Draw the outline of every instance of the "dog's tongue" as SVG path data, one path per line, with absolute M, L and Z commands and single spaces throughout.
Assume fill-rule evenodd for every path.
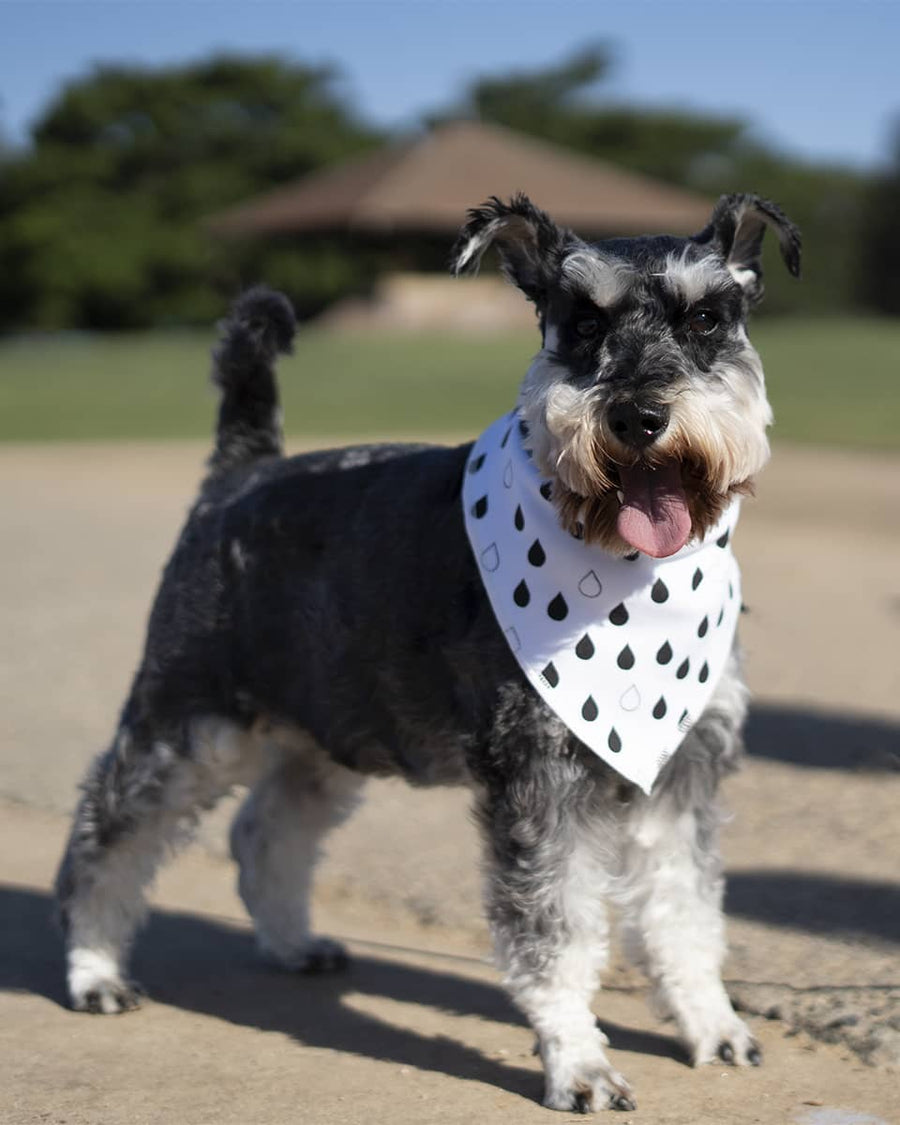
M 691 520 L 678 462 L 673 462 L 656 468 L 640 465 L 619 469 L 623 493 L 623 499 L 617 521 L 617 531 L 632 547 L 652 557 L 663 558 L 674 554 L 685 545 L 691 533 Z

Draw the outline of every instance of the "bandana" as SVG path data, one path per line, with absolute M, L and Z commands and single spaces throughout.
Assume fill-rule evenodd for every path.
M 474 444 L 467 463 L 462 494 L 466 529 L 492 609 L 511 649 L 531 685 L 578 739 L 619 773 L 649 794 L 658 774 L 709 701 L 729 659 L 741 603 L 740 574 L 729 543 L 740 511 L 737 499 L 703 540 L 688 545 L 662 560 L 637 553 L 620 559 L 562 529 L 551 498 L 552 483 L 541 477 L 522 443 L 522 428 L 515 411 L 492 424 Z

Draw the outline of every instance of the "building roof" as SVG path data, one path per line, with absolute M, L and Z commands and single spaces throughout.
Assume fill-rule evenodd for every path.
M 521 190 L 559 222 L 586 234 L 693 233 L 706 226 L 712 203 L 690 192 L 505 128 L 458 120 L 421 135 L 312 174 L 215 215 L 208 224 L 213 233 L 224 235 L 254 235 L 331 230 L 367 232 L 455 233 L 463 222 L 466 211 L 493 195 L 507 197 Z

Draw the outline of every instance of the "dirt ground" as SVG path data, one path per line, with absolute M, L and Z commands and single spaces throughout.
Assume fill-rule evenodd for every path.
M 155 892 L 156 911 L 136 950 L 135 969 L 152 997 L 140 1013 L 102 1021 L 64 1010 L 59 941 L 49 923 L 49 888 L 79 776 L 108 737 L 139 650 L 149 596 L 190 496 L 205 450 L 196 444 L 0 447 L 0 499 L 6 548 L 0 555 L 0 707 L 4 729 L 0 765 L 0 1122 L 193 1123 L 547 1121 L 530 1035 L 497 987 L 479 909 L 477 845 L 464 792 L 411 792 L 397 783 L 372 783 L 368 803 L 332 840 L 317 890 L 317 928 L 347 939 L 356 958 L 347 974 L 329 980 L 287 977 L 258 964 L 223 849 L 223 830 L 234 801 L 208 818 L 200 844 L 167 868 Z M 767 1060 L 762 1070 L 688 1069 L 666 1027 L 648 1013 L 639 979 L 615 965 L 595 1006 L 612 1042 L 611 1056 L 636 1088 L 639 1109 L 618 1119 L 637 1123 L 857 1125 L 900 1124 L 900 895 L 897 881 L 900 792 L 900 581 L 898 577 L 900 458 L 780 449 L 743 517 L 736 540 L 750 612 L 741 624 L 757 703 L 748 728 L 748 766 L 726 789 L 733 818 L 725 832 L 731 950 L 725 972 L 730 992 L 762 1038 Z

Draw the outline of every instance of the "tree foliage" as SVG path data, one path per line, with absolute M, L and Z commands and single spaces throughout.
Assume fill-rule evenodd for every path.
M 330 70 L 300 66 L 275 58 L 218 57 L 198 64 L 153 71 L 104 65 L 65 88 L 34 126 L 32 149 L 3 160 L 0 194 L 0 314 L 4 321 L 42 326 L 130 327 L 176 321 L 210 320 L 222 309 L 212 279 L 230 280 L 247 264 L 265 273 L 265 252 L 254 253 L 251 263 L 207 238 L 202 220 L 216 210 L 366 147 L 379 138 L 344 105 Z M 313 285 L 301 251 L 292 272 L 306 275 L 298 300 L 319 306 L 330 296 L 329 287 L 346 285 L 346 270 L 325 270 Z
M 796 286 L 776 267 L 767 272 L 768 310 L 802 309 L 821 312 L 858 305 L 863 298 L 858 282 L 868 178 L 849 169 L 821 167 L 788 156 L 755 139 L 748 123 L 740 118 L 704 115 L 684 110 L 619 105 L 603 100 L 599 95 L 613 59 L 608 49 L 601 46 L 583 51 L 555 66 L 476 79 L 446 117 L 465 115 L 517 129 L 710 196 L 733 191 L 751 191 L 777 201 L 800 226 L 804 236 L 804 285 Z

